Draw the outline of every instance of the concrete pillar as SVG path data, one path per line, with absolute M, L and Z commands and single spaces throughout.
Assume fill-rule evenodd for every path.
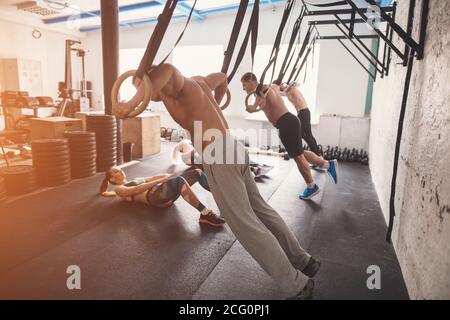
M 119 60 L 119 27 L 118 4 L 118 0 L 101 0 L 101 19 L 102 43 L 103 65 L 103 78 L 104 90 L 105 114 L 112 114 L 112 109 L 111 92 L 114 82 L 118 78 Z M 118 119 L 117 148 L 117 156 L 118 164 L 123 163 L 122 140 L 122 125 L 121 120 Z

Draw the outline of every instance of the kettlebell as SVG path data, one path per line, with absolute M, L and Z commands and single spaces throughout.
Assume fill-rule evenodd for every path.
M 322 145 L 318 145 L 319 154 L 322 158 L 323 156 L 323 150 Z

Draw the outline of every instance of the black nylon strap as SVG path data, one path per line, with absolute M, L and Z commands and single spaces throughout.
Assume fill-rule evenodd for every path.
M 153 63 L 171 19 L 174 11 L 179 0 L 167 1 L 163 11 L 158 18 L 158 22 L 154 30 L 147 46 L 145 54 L 141 61 L 138 69 L 136 73 L 135 77 L 142 78 L 143 74 L 149 72 Z M 175 47 L 179 44 L 191 20 L 192 15 L 198 0 L 195 1 L 192 7 L 185 25 L 181 33 L 170 51 L 162 61 L 158 65 L 162 64 L 166 61 L 173 51 Z
M 289 68 L 290 67 L 292 62 L 294 59 L 294 57 L 298 56 L 298 54 L 297 52 L 301 46 L 300 45 L 301 33 L 301 29 L 300 29 L 298 34 L 298 38 L 295 50 L 293 52 L 286 67 L 286 69 L 285 74 Z M 284 77 L 286 75 L 283 75 L 283 79 Z M 306 13 L 306 10 L 305 11 Z M 282 82 L 282 79 L 281 80 Z
M 252 66 L 254 59 L 254 55 L 256 51 L 257 42 L 257 38 L 259 18 L 259 10 L 260 0 L 255 0 L 254 6 L 252 12 L 246 34 L 245 36 L 238 54 L 236 58 L 235 64 L 233 69 L 227 78 L 228 84 L 232 80 L 245 54 L 249 39 L 251 34 L 252 39 L 251 46 L 251 50 Z M 231 52 L 226 51 L 230 56 L 229 60 L 233 54 L 234 46 Z M 221 71 L 225 73 L 227 72 Z
M 297 71 L 299 62 L 303 55 L 306 49 L 308 44 L 309 44 L 309 40 L 312 32 L 312 25 L 310 25 L 308 30 L 305 36 L 302 46 L 298 55 L 295 63 L 293 67 L 290 75 L 287 82 L 290 83 L 293 79 Z
M 194 10 L 197 3 L 197 0 L 195 0 L 190 12 L 188 18 L 184 27 L 181 33 L 176 41 L 174 45 L 170 51 L 166 56 L 160 63 L 161 64 L 163 64 L 168 58 L 172 53 L 175 48 L 181 40 L 189 24 Z
M 227 74 L 232 58 L 236 44 L 238 39 L 242 24 L 244 19 L 248 4 L 248 0 L 241 0 L 236 17 L 230 37 L 226 51 L 225 51 L 223 64 L 220 72 Z
M 156 25 L 151 37 L 149 41 L 144 55 L 137 70 L 135 77 L 142 79 L 143 75 L 148 72 L 152 65 L 161 44 L 164 35 L 166 31 L 171 19 L 176 6 L 179 0 L 168 0 L 165 5 L 163 11 L 158 18 L 158 22 Z
M 317 37 L 314 37 L 314 38 L 311 42 L 305 55 L 303 58 L 303 59 L 302 63 L 298 69 L 296 74 L 294 78 L 294 82 L 297 81 L 298 75 L 299 77 L 301 70 L 302 72 L 303 67 L 308 60 L 308 57 L 312 50 L 312 49 L 316 43 Z
M 284 29 L 296 0 L 288 0 L 285 7 L 280 25 L 278 29 L 269 61 L 260 78 L 258 87 L 256 89 L 256 94 L 259 94 L 262 90 L 265 76 L 270 67 L 273 65 L 273 69 L 271 83 L 272 81 L 275 69 L 275 65 L 277 60 Z
M 303 19 L 304 18 L 305 8 L 303 7 L 300 14 L 293 27 L 293 29 L 289 43 L 287 52 L 279 73 L 278 78 L 277 76 L 277 81 L 281 82 L 283 79 L 287 71 L 295 53 L 295 49 L 293 52 L 292 50 L 293 48 L 300 31 Z
M 317 37 L 315 37 L 311 42 L 300 66 L 298 69 L 296 74 L 293 80 L 296 81 L 300 73 L 303 68 L 303 67 L 307 61 L 307 59 L 315 44 Z

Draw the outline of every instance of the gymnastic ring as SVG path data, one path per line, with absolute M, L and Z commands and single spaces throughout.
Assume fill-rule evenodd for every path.
M 113 107 L 113 113 L 120 118 L 127 118 L 134 117 L 138 115 L 144 111 L 148 105 L 150 101 L 152 93 L 152 87 L 151 82 L 148 76 L 144 75 L 142 84 L 139 87 L 135 95 L 132 99 L 127 102 L 119 102 L 118 99 L 119 91 L 122 84 L 126 79 L 130 77 L 135 76 L 137 70 L 130 70 L 119 76 L 114 83 L 111 94 L 111 98 Z M 134 109 L 126 114 L 121 113 L 120 109 L 125 107 L 128 108 L 132 107 Z M 142 95 L 142 90 L 143 92 L 143 98 Z
M 230 104 L 231 100 L 231 93 L 229 89 L 227 87 L 226 96 L 227 98 L 225 104 L 219 108 L 221 108 L 221 110 L 225 110 Z
M 245 100 L 246 109 L 250 106 L 249 103 L 249 101 L 248 101 L 251 95 L 253 95 L 257 92 L 256 91 L 255 89 L 254 91 L 250 92 L 247 96 Z M 257 112 L 261 110 L 261 108 L 259 107 L 254 111 Z

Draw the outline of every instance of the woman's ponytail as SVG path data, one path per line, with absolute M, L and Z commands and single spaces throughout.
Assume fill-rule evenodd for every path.
M 108 192 L 108 187 L 111 174 L 111 168 L 107 170 L 105 174 L 105 177 L 101 183 L 99 191 L 100 195 L 107 197 L 112 197 L 116 196 L 116 192 L 112 191 Z

